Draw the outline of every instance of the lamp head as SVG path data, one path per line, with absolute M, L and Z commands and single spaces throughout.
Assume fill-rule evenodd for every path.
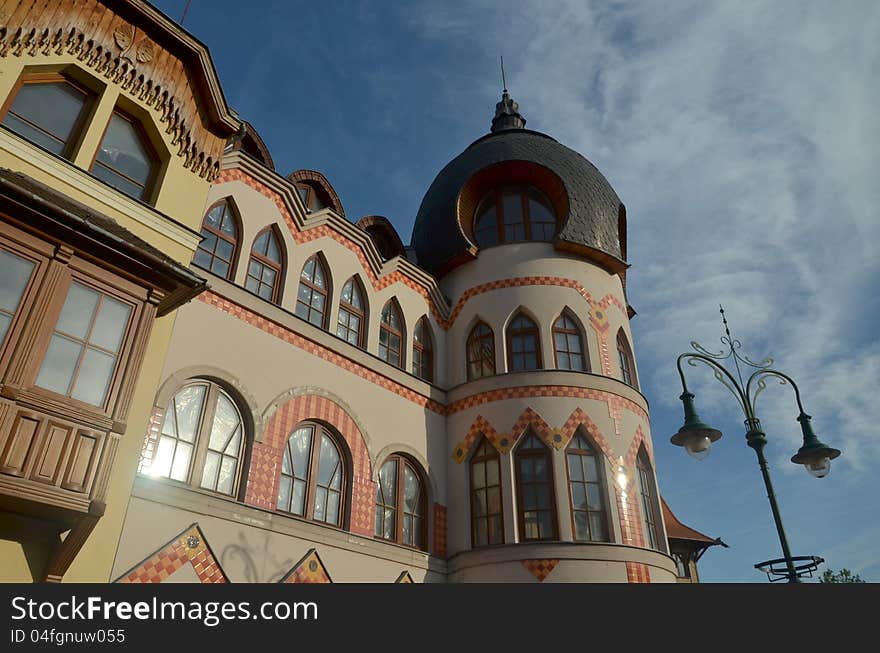
M 804 465 L 808 472 L 819 479 L 830 473 L 831 460 L 839 456 L 841 452 L 821 442 L 813 431 L 810 416 L 802 412 L 797 419 L 801 424 L 804 444 L 791 459 L 792 463 Z
M 720 439 L 722 435 L 720 431 L 702 422 L 694 406 L 694 395 L 686 391 L 679 397 L 684 403 L 685 423 L 676 434 L 671 437 L 671 443 L 685 448 L 689 455 L 699 460 L 703 459 L 709 454 L 712 443 Z

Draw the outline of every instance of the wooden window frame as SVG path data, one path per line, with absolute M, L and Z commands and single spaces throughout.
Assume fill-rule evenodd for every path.
M 359 326 L 357 334 L 357 348 L 365 349 L 367 326 L 367 307 L 366 294 L 361 283 L 356 275 L 352 275 L 343 285 L 340 297 L 339 309 L 337 317 L 337 336 L 339 325 L 342 325 L 339 319 L 343 310 L 359 319 Z M 363 307 L 361 310 L 343 299 L 345 288 L 350 282 L 352 285 L 352 292 L 358 292 L 360 296 Z M 351 331 L 349 318 L 349 325 L 343 325 L 347 331 Z M 350 343 L 346 338 L 342 338 Z
M 641 449 L 636 458 L 636 471 L 638 475 L 641 519 L 645 538 L 645 546 L 653 550 L 665 551 L 659 525 L 659 503 L 657 499 L 657 490 L 652 467 L 645 451 Z M 654 542 L 652 543 L 649 534 L 653 536 Z
M 307 307 L 308 312 L 306 317 L 299 315 L 296 310 L 297 305 L 300 304 L 306 305 L 299 299 L 299 285 L 297 289 L 296 303 L 294 307 L 294 313 L 306 321 L 314 326 L 318 326 L 323 330 L 328 330 L 330 310 L 330 299 L 332 287 L 332 282 L 327 267 L 324 263 L 322 257 L 317 253 L 309 257 L 304 263 L 299 276 L 299 284 L 304 285 L 310 289 L 312 293 L 317 293 L 324 296 L 324 309 L 320 326 L 315 324 L 309 319 L 312 311 L 317 312 L 311 305 L 311 300 L 313 296 L 310 293 L 310 302 Z M 302 272 L 313 258 L 315 261 L 315 266 L 321 266 L 321 270 L 324 278 L 325 286 L 323 289 L 316 285 L 314 282 L 303 277 Z
M 213 203 L 205 213 L 200 228 L 207 231 L 217 238 L 222 239 L 233 246 L 227 274 L 224 278 L 230 281 L 234 280 L 238 255 L 239 236 L 241 232 L 241 224 L 237 213 L 228 197 Z M 207 217 L 210 213 L 220 206 L 224 207 L 220 220 L 222 226 L 223 218 L 227 211 L 231 217 L 236 233 L 234 238 L 206 223 Z M 216 243 L 213 251 L 209 253 L 207 249 L 201 248 L 201 240 L 196 249 L 209 254 L 212 258 L 207 268 L 195 263 L 195 256 L 193 261 L 196 266 L 211 273 L 216 275 L 211 269 L 214 258 L 221 258 L 216 255 Z
M 406 456 L 397 453 L 391 455 L 383 461 L 380 470 L 391 461 L 396 461 L 396 495 L 394 499 L 394 504 L 380 504 L 376 502 L 376 506 L 391 507 L 395 512 L 394 538 L 386 538 L 379 534 L 375 534 L 376 538 L 387 542 L 391 542 L 417 550 L 428 551 L 427 525 L 428 526 L 426 481 L 419 466 Z M 416 477 L 420 491 L 419 502 L 422 513 L 421 519 L 422 523 L 419 532 L 423 546 L 404 542 L 403 535 L 404 516 L 411 513 L 405 513 L 405 489 L 404 484 L 405 480 L 404 467 L 409 467 Z M 377 481 L 378 486 L 381 481 Z
M 117 105 L 113 110 L 105 126 L 89 167 L 89 173 L 96 179 L 117 191 L 133 199 L 150 205 L 154 204 L 157 187 L 157 182 L 161 172 L 162 160 L 140 120 Z M 130 123 L 139 137 L 150 161 L 151 168 L 149 176 L 143 187 L 142 197 L 134 197 L 112 185 L 108 182 L 98 177 L 93 172 L 95 166 L 100 165 L 135 185 L 141 187 L 140 183 L 131 178 L 98 159 L 101 149 L 114 116 L 118 117 Z
M 485 322 L 480 319 L 470 330 L 466 343 L 466 375 L 468 381 L 497 375 L 496 347 L 494 330 Z M 472 372 L 471 364 L 479 363 L 480 372 L 482 372 L 484 362 L 489 362 L 481 356 L 473 359 L 471 355 L 474 351 L 483 352 L 482 343 L 488 341 L 491 345 L 491 364 L 492 370 L 491 374 L 482 374 L 477 375 Z M 485 327 L 488 333 L 481 334 L 477 334 L 477 330 L 481 327 Z M 475 345 L 480 345 L 476 350 Z
M 639 386 L 635 371 L 634 359 L 629 341 L 622 328 L 618 331 L 617 338 L 617 348 L 619 359 L 619 363 L 621 370 L 621 381 L 639 391 Z
M 19 92 L 26 85 L 64 82 L 85 95 L 83 104 L 71 130 L 70 139 L 64 142 L 61 154 L 50 153 L 54 156 L 58 156 L 72 162 L 78 151 L 97 102 L 98 94 L 87 86 L 60 72 L 48 73 L 25 73 L 20 76 L 11 90 L 5 102 L 0 109 L 0 124 L 6 118 Z M 57 137 L 19 114 L 13 114 L 18 118 L 40 131 L 59 141 Z M 9 127 L 5 127 L 35 146 L 44 149 L 38 144 L 31 141 Z
M 565 460 L 566 478 L 569 496 L 569 505 L 572 530 L 572 537 L 573 541 L 596 542 L 613 542 L 612 537 L 609 510 L 610 510 L 607 491 L 607 483 L 605 465 L 605 458 L 588 434 L 580 427 L 565 450 Z M 587 526 L 592 537 L 592 531 L 589 518 L 590 514 L 597 512 L 589 510 L 589 501 L 586 510 L 575 510 L 569 459 L 569 454 L 579 456 L 589 455 L 594 458 L 597 466 L 598 474 L 597 484 L 599 489 L 602 506 L 601 512 L 603 525 L 606 535 L 605 539 L 598 539 L 592 538 L 584 540 L 578 538 L 575 516 L 575 512 L 587 512 Z M 573 447 L 579 434 L 587 441 L 589 449 L 582 449 Z M 592 482 L 584 480 L 579 482 L 586 486 Z
M 539 326 L 533 318 L 523 311 L 518 311 L 510 320 L 505 331 L 505 335 L 507 354 L 507 364 L 509 372 L 525 372 L 543 369 L 542 350 Z M 514 369 L 514 355 L 512 344 L 514 337 L 529 337 L 532 336 L 535 348 L 536 363 L 536 367 L 523 369 Z M 513 324 L 522 317 L 529 321 L 532 326 L 524 328 L 520 328 L 514 329 Z
M 281 241 L 274 227 L 270 226 L 260 231 L 255 237 L 252 245 L 245 278 L 245 287 L 249 278 L 253 278 L 250 272 L 250 263 L 253 259 L 259 264 L 274 270 L 276 274 L 272 292 L 271 302 L 277 304 L 281 302 L 283 279 L 285 264 L 285 259 Z M 264 233 L 268 233 L 270 238 L 274 239 L 279 253 L 279 257 L 281 260 L 277 262 L 262 254 L 254 250 L 257 241 Z M 256 279 L 258 291 L 262 284 L 261 279 Z M 265 299 L 256 291 L 255 294 L 262 299 Z
M 546 542 L 559 540 L 558 509 L 555 490 L 555 478 L 553 462 L 553 452 L 543 441 L 538 434 L 534 432 L 534 437 L 542 444 L 544 453 L 523 453 L 522 446 L 527 440 L 533 427 L 529 426 L 521 436 L 520 445 L 514 451 L 514 465 L 517 503 L 516 505 L 519 537 L 519 542 Z M 525 523 L 523 499 L 523 489 L 524 485 L 521 474 L 520 460 L 527 458 L 537 459 L 542 457 L 546 459 L 548 474 L 547 486 L 549 486 L 550 506 L 549 510 L 552 518 L 552 537 L 534 538 L 526 538 L 525 531 Z
M 426 315 L 418 320 L 414 329 L 413 350 L 412 360 L 413 364 L 413 374 L 418 377 L 430 383 L 434 382 L 434 356 L 433 337 Z M 420 328 L 425 336 L 426 343 L 419 342 L 415 335 L 419 332 Z M 425 370 L 425 375 L 421 373 L 423 367 Z
M 532 236 L 532 227 L 529 204 L 529 192 L 533 191 L 542 197 L 545 205 L 553 215 L 555 224 L 554 237 L 559 228 L 559 219 L 552 204 L 544 193 L 538 187 L 527 185 L 503 185 L 497 186 L 488 192 L 480 201 L 474 214 L 473 233 L 476 234 L 478 230 L 480 219 L 485 210 L 490 204 L 494 206 L 498 242 L 488 247 L 502 244 L 526 242 L 552 242 L 552 240 L 535 240 Z M 507 240 L 505 234 L 503 197 L 506 193 L 519 195 L 522 214 L 522 222 L 525 237 L 521 240 Z M 478 247 L 483 248 L 483 245 L 477 242 Z
M 400 369 L 405 370 L 405 347 L 406 343 L 405 330 L 405 324 L 403 319 L 403 315 L 396 300 L 393 298 L 387 301 L 380 314 L 380 325 L 379 351 L 381 351 L 381 335 L 383 331 L 399 339 L 398 360 L 395 362 L 386 358 L 382 357 L 380 352 L 380 358 L 390 364 Z M 394 311 L 401 326 L 399 331 L 391 327 L 390 323 L 386 322 L 384 318 L 385 312 L 388 307 Z M 393 350 L 389 347 L 385 348 L 390 352 Z
M 188 380 L 175 391 L 169 400 L 169 405 L 178 394 L 188 387 L 200 385 L 206 387 L 205 398 L 200 412 L 193 444 L 193 453 L 190 459 L 186 482 L 162 476 L 164 480 L 176 483 L 181 483 L 218 496 L 241 499 L 241 482 L 246 458 L 248 454 L 250 442 L 242 409 L 235 397 L 215 382 L 205 379 L 196 378 Z M 208 448 L 219 396 L 222 392 L 233 405 L 239 416 L 242 433 L 232 492 L 226 493 L 201 486 Z
M 471 548 L 481 548 L 505 544 L 504 515 L 503 482 L 500 455 L 485 436 L 481 434 L 474 448 L 474 453 L 468 462 L 469 499 L 470 506 Z M 488 489 L 498 487 L 498 492 L 501 499 L 500 513 L 488 513 L 488 500 L 487 501 L 487 515 L 477 516 L 475 510 L 476 503 L 475 494 L 478 490 L 486 491 L 488 497 Z M 473 469 L 475 463 L 484 463 L 489 461 L 495 461 L 498 467 L 498 485 L 485 485 L 478 488 L 474 486 Z M 489 520 L 492 516 L 497 516 L 500 522 L 501 542 L 492 542 L 490 537 Z M 478 545 L 476 538 L 476 519 L 484 519 L 486 523 L 487 543 Z M 485 455 L 477 454 L 483 446 L 483 442 L 490 453 Z
M 300 515 L 277 507 L 278 491 L 275 496 L 275 511 L 294 518 L 304 519 L 317 524 L 344 529 L 347 521 L 348 509 L 349 460 L 347 448 L 342 445 L 342 438 L 337 436 L 332 430 L 320 423 L 312 420 L 306 420 L 297 424 L 290 432 L 284 443 L 285 448 L 289 446 L 290 438 L 299 430 L 303 428 L 312 428 L 311 441 L 307 471 L 306 491 L 304 499 L 304 514 Z M 315 500 L 318 485 L 317 480 L 320 462 L 320 435 L 327 435 L 339 455 L 342 479 L 340 485 L 340 500 L 337 523 L 314 519 Z M 281 475 L 294 477 L 279 471 L 279 492 Z M 293 495 L 293 480 L 291 486 L 291 499 Z
M 553 323 L 551 336 L 553 344 L 554 358 L 554 363 L 555 369 L 562 369 L 559 365 L 559 354 L 562 353 L 568 355 L 570 360 L 572 352 L 567 349 L 561 352 L 557 346 L 556 341 L 556 333 L 564 334 L 565 336 L 576 335 L 579 341 L 581 350 L 580 355 L 583 361 L 583 369 L 579 370 L 573 370 L 569 368 L 563 371 L 575 371 L 591 373 L 591 366 L 588 352 L 586 348 L 584 335 L 576 320 L 566 311 L 563 311 Z M 567 329 L 558 325 L 564 319 L 569 319 L 574 325 L 574 329 Z M 566 346 L 568 340 L 566 336 Z

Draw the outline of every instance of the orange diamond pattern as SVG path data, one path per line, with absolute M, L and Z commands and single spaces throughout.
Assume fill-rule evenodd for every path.
M 323 563 L 317 553 L 316 549 L 312 548 L 303 557 L 288 573 L 280 582 L 285 583 L 333 583 Z
M 139 564 L 121 576 L 116 582 L 125 583 L 162 583 L 172 574 L 186 564 L 191 564 L 200 581 L 204 583 L 223 583 L 228 582 L 226 577 L 215 558 L 198 524 L 192 524 L 165 545 Z
M 395 583 L 406 584 L 413 584 L 414 582 L 409 572 L 404 570 L 398 577 Z
M 529 559 L 521 561 L 522 565 L 540 582 L 542 582 L 550 575 L 557 565 L 559 561 L 558 559 Z

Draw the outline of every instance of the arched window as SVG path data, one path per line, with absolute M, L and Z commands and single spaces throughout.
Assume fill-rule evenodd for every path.
M 527 241 L 552 241 L 556 231 L 556 217 L 551 204 L 544 194 L 531 186 L 505 186 L 491 190 L 481 201 L 475 213 L 474 232 L 478 244 L 483 247 L 504 243 Z
M 302 270 L 295 311 L 296 315 L 321 328 L 326 328 L 327 302 L 329 291 L 329 276 L 318 255 L 314 255 L 307 260 Z
M 423 316 L 416 325 L 413 336 L 414 337 L 413 346 L 412 369 L 413 374 L 429 382 L 433 382 L 433 341 L 429 324 L 426 317 Z
M 621 378 L 623 382 L 637 389 L 638 385 L 635 374 L 634 362 L 630 346 L 626 336 L 622 328 L 618 331 L 617 338 L 617 347 L 621 372 Z
M 391 299 L 386 303 L 381 313 L 379 345 L 379 355 L 382 359 L 399 368 L 403 368 L 403 350 L 402 346 L 403 336 L 403 321 L 395 301 Z
M 277 503 L 278 510 L 291 513 L 313 520 L 341 527 L 343 523 L 345 481 L 344 458 L 338 445 L 328 429 L 316 423 L 306 422 L 297 427 L 289 437 L 283 455 Z
M 494 375 L 496 370 L 495 363 L 495 347 L 494 334 L 490 327 L 484 322 L 478 322 L 472 329 L 467 341 L 467 372 L 468 380 L 472 380 L 487 376 Z
M 518 497 L 519 531 L 521 541 L 546 540 L 557 540 L 557 526 L 551 452 L 530 426 L 523 437 L 523 441 L 516 449 L 515 457 Z
M 246 289 L 257 294 L 264 299 L 277 303 L 280 301 L 280 291 L 283 268 L 281 249 L 274 231 L 271 227 L 263 230 L 256 238 L 252 248 L 245 285 Z
M 148 475 L 165 477 L 231 496 L 237 495 L 243 459 L 245 437 L 242 416 L 234 401 L 219 385 L 207 381 L 196 381 L 185 386 L 174 395 L 167 405 L 156 452 L 148 469 L 144 470 Z
M 94 95 L 80 85 L 61 75 L 52 73 L 26 76 L 21 79 L 11 93 L 14 98 L 2 120 L 2 124 L 33 143 L 57 155 L 71 160 L 84 125 Z
M 91 170 L 93 174 L 115 188 L 139 200 L 146 200 L 159 168 L 159 159 L 138 121 L 116 109 L 111 117 Z
M 607 508 L 602 459 L 590 442 L 579 429 L 566 450 L 568 476 L 571 502 L 573 534 L 576 541 L 609 541 L 607 521 Z
M 405 457 L 395 453 L 380 467 L 376 498 L 375 537 L 426 550 L 426 497 L 422 480 L 417 468 Z
M 302 183 L 296 183 L 297 190 L 308 213 L 320 210 L 326 207 L 327 203 L 322 199 L 321 195 L 315 187 L 310 184 Z
M 471 500 L 472 546 L 476 547 L 504 543 L 503 511 L 499 453 L 482 435 L 480 441 L 470 461 Z
M 581 332 L 576 322 L 567 312 L 563 312 L 553 325 L 553 335 L 555 358 L 557 370 L 590 371 L 589 359 L 588 354 L 584 346 Z
M 521 371 L 541 369 L 542 367 L 539 331 L 536 323 L 523 313 L 519 313 L 511 320 L 506 333 L 508 349 L 508 371 Z
M 238 235 L 237 221 L 229 201 L 222 201 L 211 208 L 205 216 L 201 230 L 202 239 L 197 248 L 193 262 L 196 265 L 226 279 L 232 280 Z
M 637 457 L 636 461 L 643 529 L 647 546 L 653 549 L 661 550 L 658 519 L 659 511 L 658 509 L 656 487 L 654 483 L 654 477 L 650 462 L 643 447 Z
M 364 346 L 366 327 L 366 306 L 360 284 L 354 276 L 345 283 L 342 290 L 338 316 L 337 335 L 353 345 L 360 347 Z

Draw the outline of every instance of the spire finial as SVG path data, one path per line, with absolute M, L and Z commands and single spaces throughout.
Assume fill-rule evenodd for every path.
M 492 120 L 491 132 L 495 133 L 506 130 L 519 129 L 524 129 L 527 120 L 519 113 L 519 104 L 511 98 L 508 92 L 506 81 L 506 76 L 503 63 L 503 56 L 501 56 L 501 68 L 503 88 L 501 101 L 496 104 L 495 116 Z

